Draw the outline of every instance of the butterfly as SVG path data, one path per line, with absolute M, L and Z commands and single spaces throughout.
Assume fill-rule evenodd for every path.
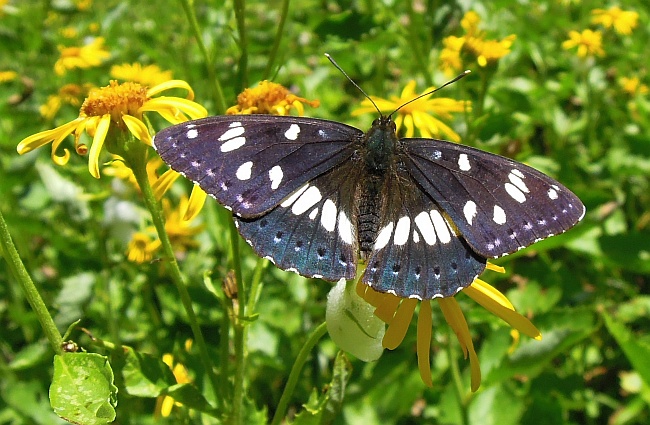
M 355 278 L 360 258 L 367 265 L 361 280 L 378 291 L 422 300 L 452 296 L 469 285 L 485 269 L 487 259 L 509 254 L 547 237 L 566 231 L 583 218 L 586 208 L 575 194 L 555 180 L 528 166 L 504 157 L 447 141 L 424 138 L 399 138 L 391 115 L 376 118 L 368 132 L 338 122 L 313 118 L 269 115 L 240 115 L 216 116 L 190 121 L 164 129 L 155 135 L 153 145 L 165 163 L 195 183 L 233 213 L 238 231 L 259 256 L 266 258 L 280 268 L 306 276 L 334 281 Z

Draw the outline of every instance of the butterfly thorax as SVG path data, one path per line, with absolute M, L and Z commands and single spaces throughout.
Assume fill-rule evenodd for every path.
M 380 216 L 385 200 L 383 195 L 386 179 L 394 163 L 394 154 L 398 139 L 395 130 L 395 125 L 391 118 L 382 116 L 374 121 L 370 130 L 365 134 L 363 155 L 365 166 L 365 178 L 361 183 L 358 205 L 358 214 L 357 219 L 360 250 L 364 257 L 371 252 L 379 230 L 380 222 Z

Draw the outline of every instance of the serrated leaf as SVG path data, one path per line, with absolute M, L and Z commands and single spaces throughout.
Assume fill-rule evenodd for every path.
M 54 356 L 54 370 L 53 379 L 50 389 L 50 403 L 55 413 L 69 422 L 87 425 L 94 425 L 107 424 L 113 422 L 116 416 L 115 408 L 117 404 L 117 388 L 113 383 L 114 375 L 107 357 L 92 353 L 66 353 Z

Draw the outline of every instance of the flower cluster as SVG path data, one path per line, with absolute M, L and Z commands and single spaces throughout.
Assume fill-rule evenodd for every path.
M 441 67 L 446 74 L 450 75 L 463 69 L 468 57 L 476 61 L 480 67 L 485 67 L 493 65 L 501 58 L 510 53 L 512 45 L 517 35 L 511 34 L 500 40 L 492 39 L 487 39 L 485 32 L 479 29 L 479 25 L 481 20 L 479 15 L 473 11 L 468 11 L 461 21 L 461 25 L 465 33 L 462 37 L 454 36 L 449 36 L 443 39 L 443 48 L 440 54 Z
M 245 89 L 237 98 L 237 105 L 229 108 L 226 112 L 228 114 L 264 114 L 287 115 L 294 107 L 300 116 L 304 114 L 303 102 L 313 107 L 319 107 L 319 100 L 310 101 L 292 94 L 288 89 L 279 84 L 267 81 L 261 81 L 257 87 Z
M 105 49 L 104 44 L 105 41 L 103 37 L 97 37 L 82 47 L 68 47 L 58 46 L 60 57 L 54 65 L 54 69 L 57 75 L 62 76 L 69 70 L 78 68 L 83 69 L 94 67 L 99 65 L 110 57 L 110 53 Z

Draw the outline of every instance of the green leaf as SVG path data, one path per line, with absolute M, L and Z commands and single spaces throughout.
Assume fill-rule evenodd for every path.
M 345 393 L 346 386 L 349 379 L 352 368 L 344 352 L 339 351 L 334 363 L 333 376 L 328 389 L 319 397 L 315 388 L 310 395 L 309 401 L 303 406 L 304 410 L 297 415 L 293 425 L 320 425 L 332 423 L 341 409 Z
M 121 349 L 125 351 L 124 365 L 122 369 L 122 374 L 126 391 L 130 395 L 141 397 L 157 397 L 166 389 L 176 384 L 176 380 L 168 365 L 161 360 L 149 354 L 136 352 L 130 347 L 122 346 Z
M 614 338 L 621 348 L 623 352 L 634 368 L 648 386 L 650 383 L 650 362 L 647 361 L 650 357 L 650 345 L 638 339 L 638 336 L 632 333 L 630 329 L 619 323 L 611 316 L 607 312 L 603 311 L 601 316 L 604 318 L 607 329 Z
M 56 414 L 68 421 L 86 425 L 107 424 L 113 422 L 116 416 L 115 408 L 117 404 L 117 388 L 113 383 L 113 372 L 107 358 L 96 353 L 66 353 L 54 357 L 54 370 L 53 379 L 50 389 L 50 403 Z
M 174 385 L 165 390 L 163 394 L 171 397 L 176 401 L 180 402 L 188 408 L 207 413 L 215 413 L 214 407 L 210 405 L 198 389 L 192 384 L 184 383 L 186 384 L 180 384 Z
M 493 425 L 515 425 L 520 423 L 520 419 L 524 408 L 524 403 L 521 397 L 515 394 L 504 385 L 492 386 L 480 392 L 472 402 L 469 408 L 470 424 Z

